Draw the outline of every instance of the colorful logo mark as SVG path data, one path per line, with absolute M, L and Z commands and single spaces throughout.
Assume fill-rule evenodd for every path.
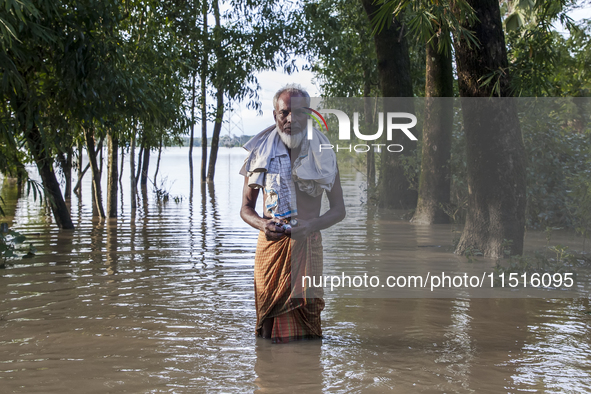
M 321 119 L 328 133 L 328 127 L 326 122 L 323 116 L 317 111 L 311 108 L 307 107 L 302 107 L 305 109 L 309 111 L 311 111 L 311 113 L 305 113 L 309 116 L 315 120 L 319 126 L 320 131 L 322 127 L 322 125 L 320 122 Z M 320 119 L 317 118 L 319 117 Z

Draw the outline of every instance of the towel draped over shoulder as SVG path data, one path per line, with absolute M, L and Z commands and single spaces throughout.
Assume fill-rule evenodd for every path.
M 295 187 L 313 197 L 319 196 L 325 191 L 331 191 L 338 171 L 335 152 L 331 149 L 321 149 L 321 145 L 330 143 L 327 137 L 316 129 L 313 129 L 313 139 L 303 139 L 301 152 L 292 165 L 288 150 L 281 140 L 278 128 L 274 125 L 268 127 L 248 141 L 244 146 L 249 153 L 240 172 L 244 176 L 248 177 L 248 186 L 255 188 L 264 188 L 267 195 L 265 206 L 266 213 L 273 217 L 280 217 L 297 216 L 297 204 L 295 192 Z

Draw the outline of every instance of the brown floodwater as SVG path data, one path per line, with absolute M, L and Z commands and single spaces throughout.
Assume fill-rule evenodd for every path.
M 73 196 L 71 204 L 76 231 L 59 231 L 46 208 L 28 196 L 18 197 L 14 183 L 1 179 L 6 222 L 12 228 L 28 235 L 38 252 L 32 259 L 14 260 L 0 272 L 0 393 L 160 393 L 243 392 L 378 393 L 386 392 L 461 393 L 536 392 L 561 393 L 591 392 L 591 320 L 589 298 L 348 298 L 327 296 L 323 320 L 324 340 L 275 345 L 254 336 L 253 264 L 257 233 L 239 219 L 242 179 L 238 172 L 246 153 L 240 149 L 221 149 L 215 187 L 202 190 L 199 182 L 190 193 L 186 148 L 171 148 L 163 154 L 159 178 L 168 177 L 163 187 L 171 194 L 168 202 L 158 202 L 151 188 L 139 198 L 136 212 L 130 211 L 128 162 L 123 175 L 122 213 L 117 220 L 102 223 L 91 218 L 89 176 L 82 185 L 82 199 Z M 341 245 L 349 245 L 350 270 L 377 270 L 365 251 L 357 256 L 350 250 L 363 248 L 371 237 L 373 251 L 384 250 L 391 266 L 410 267 L 420 261 L 456 262 L 463 259 L 450 253 L 454 232 L 453 226 L 417 226 L 398 219 L 395 212 L 368 212 L 359 174 L 343 169 L 343 182 L 349 218 L 324 236 L 325 254 L 338 255 Z M 547 242 L 545 233 L 527 232 L 527 249 L 543 249 Z M 551 241 L 582 249 L 582 241 L 566 234 L 556 234 Z M 490 264 L 485 259 L 470 264 Z

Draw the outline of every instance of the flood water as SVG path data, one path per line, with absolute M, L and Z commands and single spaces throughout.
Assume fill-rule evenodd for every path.
M 323 316 L 324 340 L 275 345 L 254 337 L 255 315 L 253 281 L 253 265 L 257 233 L 239 218 L 243 180 L 238 172 L 246 153 L 241 149 L 220 149 L 215 188 L 195 184 L 191 194 L 188 179 L 187 148 L 169 148 L 163 155 L 158 178 L 167 177 L 164 187 L 171 196 L 167 203 L 158 202 L 150 186 L 133 213 L 130 208 L 128 162 L 123 173 L 122 213 L 117 220 L 104 223 L 92 219 L 89 176 L 83 182 L 81 201 L 74 196 L 71 202 L 76 231 L 58 231 L 47 209 L 26 195 L 17 200 L 15 185 L 4 179 L 2 193 L 9 226 L 26 234 L 38 251 L 32 259 L 16 260 L 0 272 L 0 393 L 247 393 L 251 392 L 368 393 L 475 393 L 524 392 L 571 393 L 591 392 L 591 320 L 589 298 L 568 299 L 374 298 L 327 297 Z M 388 237 L 381 237 L 380 246 L 394 250 L 391 264 L 437 259 L 448 260 L 461 259 L 450 253 L 453 226 L 420 227 L 396 218 L 395 212 L 381 212 L 370 220 L 388 224 Z M 344 169 L 342 175 L 348 213 L 366 210 L 358 174 Z M 367 224 L 351 220 L 324 238 L 326 254 L 339 238 L 351 244 L 364 241 L 359 229 Z M 531 251 L 546 244 L 545 234 L 527 233 L 526 243 Z M 581 248 L 582 241 L 558 234 L 553 241 Z M 150 177 L 156 165 L 153 155 Z

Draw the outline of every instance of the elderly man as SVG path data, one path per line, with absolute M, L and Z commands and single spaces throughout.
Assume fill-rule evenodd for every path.
M 282 343 L 305 338 L 318 338 L 322 336 L 320 314 L 324 307 L 324 301 L 319 293 L 310 294 L 298 279 L 302 274 L 322 275 L 322 248 L 320 230 L 330 227 L 345 218 L 345 210 L 335 154 L 332 150 L 319 151 L 319 144 L 330 143 L 320 131 L 313 129 L 313 139 L 308 139 L 306 107 L 310 106 L 310 98 L 307 92 L 297 85 L 287 85 L 276 93 L 273 100 L 275 125 L 269 127 L 254 137 L 244 146 L 250 153 L 241 171 L 245 178 L 241 216 L 244 221 L 256 229 L 260 230 L 255 258 L 255 301 L 257 314 L 256 335 L 271 339 L 275 343 Z M 261 217 L 255 210 L 259 189 L 263 189 L 264 211 Z M 330 209 L 320 216 L 322 194 L 327 193 Z

